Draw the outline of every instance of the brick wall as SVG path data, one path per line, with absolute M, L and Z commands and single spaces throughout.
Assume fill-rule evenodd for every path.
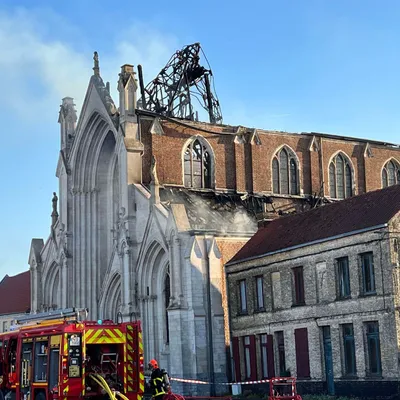
M 216 240 L 219 251 L 221 254 L 221 265 L 222 275 L 225 279 L 225 265 L 245 244 L 248 240 L 232 239 L 228 239 L 220 238 Z M 226 284 L 226 280 L 222 279 L 221 283 L 221 287 L 222 305 L 224 312 L 224 321 L 225 341 L 225 345 L 229 346 L 230 342 L 229 321 L 228 304 L 228 300 Z
M 161 121 L 163 134 L 150 133 L 151 122 L 144 119 L 141 123 L 141 136 L 145 149 L 143 157 L 143 180 L 146 185 L 151 180 L 148 172 L 151 161 L 151 152 L 156 157 L 158 177 L 161 184 L 183 185 L 182 156 L 184 147 L 188 140 L 198 135 L 206 139 L 211 147 L 215 157 L 215 188 L 226 189 L 242 192 L 248 191 L 272 193 L 271 163 L 275 152 L 285 145 L 294 151 L 299 161 L 299 175 L 302 195 L 318 193 L 323 185 L 325 195 L 329 197 L 329 162 L 336 153 L 342 152 L 347 156 L 352 164 L 355 190 L 356 194 L 381 188 L 381 170 L 387 159 L 394 158 L 400 162 L 400 149 L 375 143 L 369 144 L 364 140 L 327 137 L 316 134 L 300 134 L 266 131 L 257 131 L 261 143 L 250 142 L 251 134 L 250 130 L 236 135 L 236 127 L 214 125 L 190 122 L 186 127 L 170 121 Z
M 197 135 L 202 136 L 209 144 L 215 158 L 214 186 L 218 189 L 241 192 L 272 193 L 271 165 L 274 154 L 283 146 L 287 146 L 295 152 L 299 162 L 300 195 L 319 194 L 322 188 L 325 196 L 329 196 L 329 163 L 334 155 L 340 152 L 347 156 L 352 164 L 355 194 L 359 194 L 381 188 L 381 171 L 384 164 L 392 157 L 400 162 L 400 149 L 375 143 L 368 143 L 364 140 L 335 138 L 314 134 L 297 134 L 282 132 L 258 131 L 261 143 L 250 141 L 251 135 L 249 131 L 237 135 L 235 127 L 190 122 L 186 127 L 170 121 L 161 121 L 163 134 L 150 133 L 151 119 L 141 121 L 141 137 L 145 148 L 143 156 L 143 182 L 148 185 L 150 178 L 149 170 L 152 153 L 156 157 L 158 178 L 163 185 L 183 185 L 182 154 L 186 143 Z
M 393 285 L 395 267 L 392 262 L 393 256 L 386 230 L 380 236 L 375 233 L 366 233 L 290 251 L 227 267 L 227 275 L 229 296 L 230 322 L 233 337 L 240 337 L 265 334 L 276 337 L 276 332 L 283 331 L 286 363 L 286 367 L 293 376 L 297 376 L 297 350 L 295 344 L 295 330 L 306 328 L 308 336 L 310 375 L 307 385 L 326 384 L 322 327 L 330 326 L 334 381 L 339 393 L 345 393 L 343 382 L 349 382 L 356 379 L 359 385 L 360 393 L 364 391 L 367 382 L 372 379 L 378 380 L 383 387 L 398 379 L 398 322 L 395 318 L 395 300 L 398 296 L 398 287 Z M 366 325 L 370 322 L 378 322 L 382 373 L 378 378 L 371 377 L 368 361 L 368 349 L 366 343 Z M 354 329 L 356 375 L 352 377 L 347 377 L 344 370 L 343 324 L 352 324 Z M 364 295 L 361 288 L 362 278 L 360 254 L 372 251 L 373 257 L 376 292 L 370 296 Z M 350 298 L 338 299 L 337 259 L 345 256 L 349 257 Z M 294 306 L 294 284 L 292 267 L 303 266 L 305 305 Z M 264 279 L 265 310 L 256 310 L 255 277 L 261 275 Z M 247 313 L 241 314 L 239 304 L 238 281 L 246 279 L 247 291 Z M 278 307 L 274 303 L 276 295 L 273 290 L 271 273 L 280 272 L 280 301 Z M 279 371 L 277 342 L 274 338 L 275 356 L 275 371 Z M 244 350 L 240 350 L 241 358 Z

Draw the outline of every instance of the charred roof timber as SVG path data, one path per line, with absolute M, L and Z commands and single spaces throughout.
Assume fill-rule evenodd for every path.
M 213 82 L 213 76 L 210 67 L 206 68 L 200 65 L 200 52 L 208 63 L 207 59 L 199 43 L 196 43 L 186 46 L 176 52 L 171 58 L 167 64 L 160 72 L 155 79 L 150 82 L 146 87 L 144 86 L 142 68 L 139 64 L 138 68 L 141 97 L 138 104 L 139 108 L 169 117 L 181 118 L 194 121 L 198 119 L 198 113 L 193 106 L 197 103 L 207 112 L 211 123 L 222 123 L 222 116 L 219 102 L 214 90 L 214 94 L 210 86 L 214 87 Z

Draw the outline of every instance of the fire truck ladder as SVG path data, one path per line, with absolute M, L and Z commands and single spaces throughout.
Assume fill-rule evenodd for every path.
M 34 325 L 44 321 L 59 319 L 64 319 L 81 321 L 86 319 L 88 314 L 88 308 L 69 308 L 67 309 L 59 309 L 51 311 L 34 314 L 31 314 L 21 317 L 16 320 L 16 327 L 19 327 L 21 325 Z
M 103 370 L 103 365 L 106 364 L 110 364 L 115 368 L 113 369 L 117 369 L 118 359 L 118 353 L 102 353 L 101 355 L 100 362 L 102 372 Z

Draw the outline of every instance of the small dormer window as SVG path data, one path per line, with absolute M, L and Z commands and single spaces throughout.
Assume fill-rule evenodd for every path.
M 210 149 L 208 145 L 204 140 L 196 139 L 186 147 L 184 154 L 184 184 L 186 187 L 199 188 L 212 188 L 212 157 Z

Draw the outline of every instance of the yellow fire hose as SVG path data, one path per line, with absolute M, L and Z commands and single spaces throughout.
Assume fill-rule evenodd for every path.
M 99 384 L 99 386 L 103 388 L 109 396 L 111 400 L 118 400 L 117 397 L 118 396 L 122 398 L 122 400 L 129 400 L 125 395 L 118 391 L 112 390 L 110 388 L 106 381 L 101 375 L 93 373 L 88 374 L 95 382 Z

